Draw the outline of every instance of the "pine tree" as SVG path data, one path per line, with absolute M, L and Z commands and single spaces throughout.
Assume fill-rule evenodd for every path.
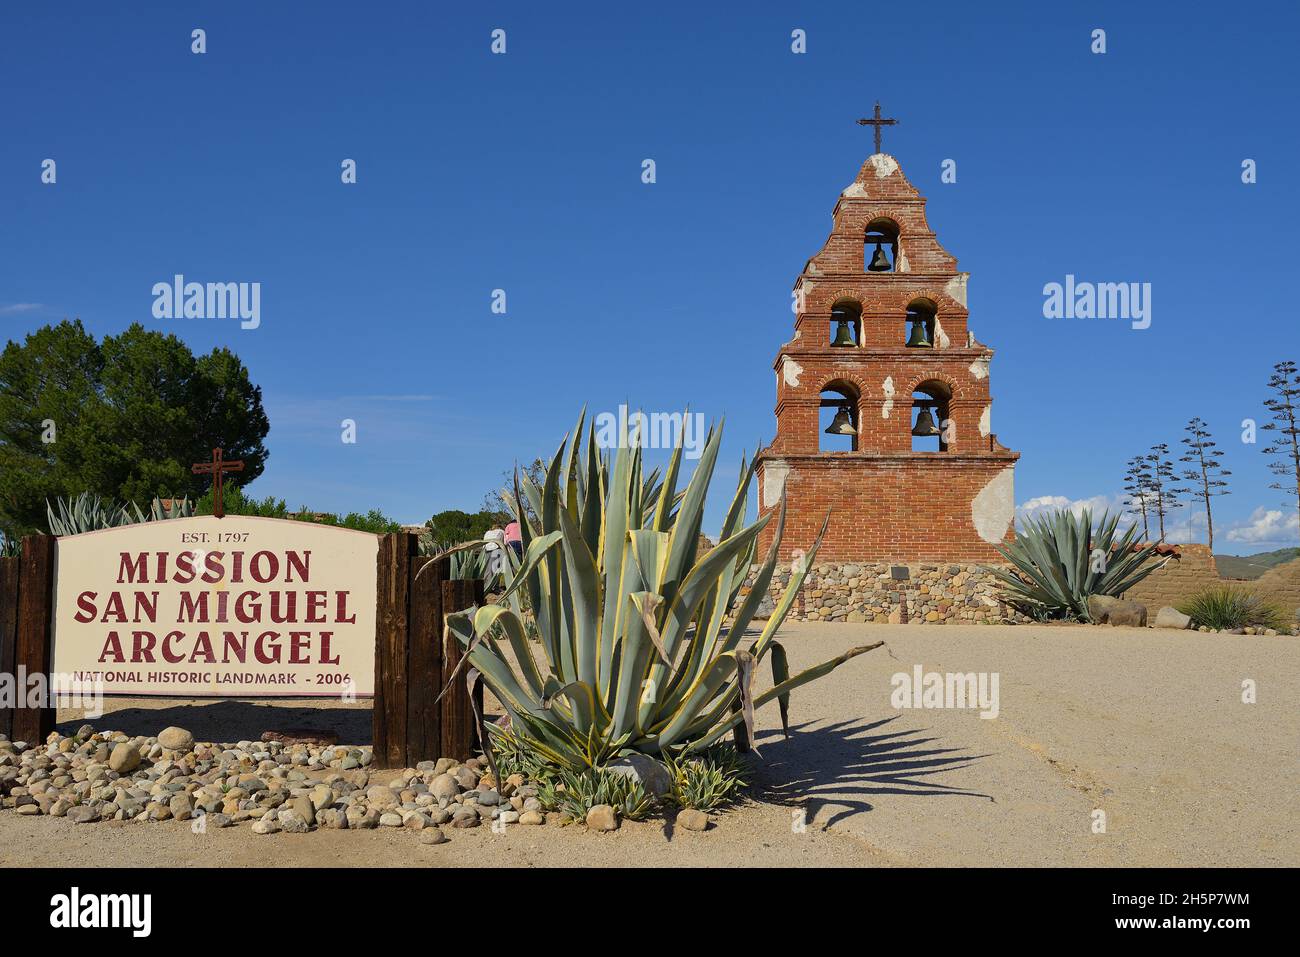
M 1225 453 L 1217 448 L 1208 430 L 1208 425 L 1198 417 L 1193 417 L 1184 430 L 1189 434 L 1180 441 L 1187 446 L 1187 454 L 1180 458 L 1181 462 L 1192 464 L 1181 473 L 1183 480 L 1193 484 L 1190 493 L 1202 499 L 1205 507 L 1209 549 L 1213 552 L 1213 528 L 1211 498 L 1217 495 L 1231 494 L 1225 489 L 1228 483 L 1222 479 L 1232 473 L 1223 468 L 1217 459 Z
M 1128 469 L 1125 474 L 1125 491 L 1128 497 L 1128 505 L 1139 509 L 1142 519 L 1144 540 L 1150 541 L 1150 534 L 1148 516 L 1148 503 L 1150 495 L 1151 481 L 1150 470 L 1143 456 L 1136 456 L 1128 461 Z
M 1270 445 L 1263 449 L 1264 454 L 1278 456 L 1269 465 L 1269 470 L 1279 477 L 1280 481 L 1272 483 L 1270 487 L 1296 496 L 1297 515 L 1300 516 L 1300 409 L 1300 375 L 1295 362 L 1287 360 L 1276 364 L 1268 385 L 1277 395 L 1265 401 L 1264 405 L 1272 413 L 1273 421 L 1263 425 L 1260 429 L 1279 433 Z
M 1185 493 L 1186 489 L 1178 487 L 1173 461 L 1169 458 L 1170 450 L 1167 444 L 1161 443 L 1151 447 L 1150 451 L 1144 458 L 1150 473 L 1148 490 L 1149 504 L 1155 511 L 1159 525 L 1159 541 L 1164 542 L 1166 533 L 1165 527 L 1167 514 L 1181 505 L 1178 496 Z

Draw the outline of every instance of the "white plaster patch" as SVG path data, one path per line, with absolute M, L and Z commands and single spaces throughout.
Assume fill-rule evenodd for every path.
M 991 359 L 987 355 L 976 359 L 970 364 L 969 370 L 976 379 L 981 379 L 986 378 L 989 374 L 989 370 Z
M 888 419 L 892 410 L 894 404 L 893 397 L 895 393 L 895 388 L 893 382 L 892 377 L 886 377 L 882 384 L 882 392 L 885 397 L 882 407 L 882 419 Z
M 782 460 L 769 460 L 763 464 L 762 495 L 762 504 L 765 509 L 779 504 L 787 478 L 791 470 L 788 464 Z
M 981 414 L 978 425 L 980 435 L 986 437 L 991 433 L 991 406 L 986 405 Z
M 785 384 L 792 387 L 798 387 L 800 384 L 799 378 L 804 370 L 801 366 L 787 355 L 782 357 L 782 377 Z
M 943 349 L 949 348 L 950 342 L 949 338 L 943 330 L 940 322 L 936 316 L 935 323 L 935 344 L 936 348 Z
M 990 544 L 1000 544 L 1014 519 L 1014 466 L 1008 466 L 1000 472 L 976 495 L 971 504 L 971 515 L 973 524 L 981 539 Z
M 910 264 L 904 251 L 903 245 L 899 242 L 897 257 L 897 267 L 896 271 L 900 273 L 910 273 Z
M 944 288 L 945 293 L 965 308 L 967 305 L 967 286 L 969 278 L 969 273 L 960 273 L 948 281 Z
M 885 178 L 897 171 L 899 167 L 895 158 L 887 154 L 880 153 L 871 155 L 867 162 L 874 168 L 876 177 L 879 179 Z
M 858 198 L 868 197 L 867 191 L 863 183 L 856 180 L 841 192 L 841 197 Z

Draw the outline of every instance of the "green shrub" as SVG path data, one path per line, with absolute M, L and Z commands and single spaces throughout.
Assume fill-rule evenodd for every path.
M 223 508 L 227 515 L 273 518 L 311 522 L 379 534 L 400 531 L 401 524 L 384 515 L 379 509 L 371 509 L 367 513 L 351 512 L 341 517 L 336 514 L 315 512 L 305 505 L 295 511 L 288 509 L 285 499 L 277 499 L 271 496 L 258 500 L 246 495 L 238 485 L 230 483 L 223 488 Z M 210 490 L 194 504 L 194 515 L 213 515 L 215 505 L 214 490 Z
M 493 723 L 487 725 L 493 751 L 493 756 L 503 780 L 516 773 L 523 775 L 526 780 L 538 785 L 558 774 L 558 768 L 550 764 L 539 754 L 509 728 Z
M 1209 586 L 1177 606 L 1178 610 L 1192 618 L 1194 626 L 1204 626 L 1217 630 L 1228 630 L 1247 627 L 1282 629 L 1286 624 L 1286 617 L 1282 609 L 1249 590 L 1226 584 Z
M 576 822 L 585 820 L 587 812 L 594 806 L 603 804 L 613 807 L 621 817 L 631 820 L 643 820 L 654 806 L 654 801 L 639 781 L 631 776 L 588 767 L 577 771 L 560 769 L 551 777 L 544 778 L 538 787 L 538 799 L 546 810 L 557 810 Z
M 739 754 L 732 745 L 720 745 L 709 749 L 700 755 L 667 762 L 672 785 L 669 797 L 672 803 L 679 807 L 710 811 L 732 804 L 739 800 L 744 789 L 748 785 L 747 772 Z
M 1000 581 L 1006 601 L 1033 619 L 1064 618 L 1090 620 L 1087 604 L 1090 595 L 1119 596 L 1162 566 L 1156 560 L 1156 544 L 1136 548 L 1140 528 L 1132 525 L 1120 538 L 1115 538 L 1119 517 L 1102 514 L 1094 527 L 1091 512 L 1085 509 L 1079 517 L 1064 509 L 1028 519 L 1010 544 L 997 547 L 1013 568 L 987 567 L 987 571 Z

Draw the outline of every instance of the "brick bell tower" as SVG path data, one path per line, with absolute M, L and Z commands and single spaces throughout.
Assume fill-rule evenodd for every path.
M 758 492 L 761 514 L 778 508 L 783 489 L 789 504 L 781 552 L 784 559 L 812 544 L 829 507 L 830 524 L 818 558 L 833 562 L 1002 561 L 994 546 L 1013 537 L 1013 474 L 1019 455 L 1000 444 L 991 430 L 990 362 L 994 352 L 968 330 L 967 279 L 927 224 L 924 199 L 903 174 L 896 159 L 879 149 L 879 104 L 875 120 L 877 148 L 835 203 L 832 231 L 821 250 L 807 262 L 794 286 L 795 332 L 775 356 L 777 436 L 759 455 Z M 770 545 L 776 517 L 763 532 L 759 555 Z

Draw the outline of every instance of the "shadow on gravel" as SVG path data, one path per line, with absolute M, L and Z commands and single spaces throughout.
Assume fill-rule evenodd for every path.
M 966 797 L 994 800 L 990 795 L 965 789 L 941 779 L 988 755 L 963 754 L 960 748 L 925 747 L 939 739 L 924 736 L 925 729 L 888 729 L 899 715 L 872 722 L 857 720 L 828 724 L 808 723 L 792 726 L 789 740 L 778 730 L 762 730 L 757 735 L 761 757 L 754 757 L 754 796 L 766 802 L 804 808 L 809 822 L 824 808 L 836 809 L 822 829 L 854 814 L 873 810 L 868 797 L 879 794 Z
M 185 728 L 200 742 L 232 743 L 244 740 L 257 741 L 265 731 L 298 728 L 332 732 L 338 736 L 339 743 L 347 745 L 370 745 L 372 737 L 372 712 L 368 704 L 358 707 L 314 707 L 294 704 L 223 700 L 206 703 L 190 703 L 154 708 L 125 708 L 114 711 L 112 699 L 106 701 L 105 714 L 99 718 L 62 720 L 56 726 L 60 733 L 71 734 L 86 723 L 100 730 L 121 731 L 129 735 L 154 736 L 169 725 Z

